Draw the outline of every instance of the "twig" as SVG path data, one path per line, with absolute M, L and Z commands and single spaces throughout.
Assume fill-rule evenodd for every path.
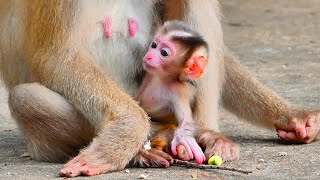
M 206 165 L 193 163 L 185 161 L 177 160 L 179 159 L 174 159 L 174 161 L 173 165 L 182 165 L 187 167 L 203 169 L 218 169 L 222 170 L 233 171 L 242 173 L 247 174 L 252 173 L 252 171 L 248 171 L 239 169 L 224 167 L 221 167 L 213 165 Z

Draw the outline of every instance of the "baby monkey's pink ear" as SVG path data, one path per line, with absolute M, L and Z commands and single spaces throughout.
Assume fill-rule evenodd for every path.
M 187 61 L 185 71 L 187 77 L 190 78 L 195 79 L 200 78 L 203 73 L 204 70 L 207 64 L 207 59 L 203 56 L 198 56 L 196 57 L 192 57 Z

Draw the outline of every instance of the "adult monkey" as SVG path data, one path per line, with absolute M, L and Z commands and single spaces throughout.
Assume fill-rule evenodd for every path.
M 91 143 L 88 147 L 82 150 L 78 156 L 65 165 L 61 175 L 72 177 L 82 174 L 93 175 L 122 169 L 137 152 L 145 141 L 149 130 L 148 118 L 144 112 L 127 93 L 133 95 L 138 85 L 138 78 L 141 73 L 141 60 L 148 44 L 149 37 L 152 33 L 153 7 L 155 1 L 143 0 L 125 0 L 117 1 L 105 0 L 85 1 L 87 0 L 72 1 L 60 0 L 54 1 L 36 0 L 32 1 L 14 0 L 0 0 L 0 66 L 4 82 L 10 93 L 9 104 L 12 113 L 26 141 L 29 152 L 34 159 L 49 161 L 61 161 L 74 154 L 79 149 Z M 226 161 L 235 159 L 237 155 L 237 146 L 222 135 L 217 132 L 217 112 L 220 90 L 222 90 L 222 104 L 240 117 L 269 128 L 276 128 L 280 137 L 288 141 L 310 143 L 319 132 L 319 113 L 293 108 L 271 91 L 264 87 L 250 76 L 224 46 L 219 18 L 218 2 L 213 0 L 166 0 L 162 20 L 179 19 L 185 21 L 202 34 L 209 41 L 210 61 L 207 72 L 199 90 L 195 103 L 194 118 L 199 124 L 198 137 L 199 143 L 204 146 L 207 157 L 214 153 L 223 156 Z M 104 37 L 101 23 L 107 16 L 112 17 L 114 34 L 108 39 Z M 125 23 L 129 17 L 133 17 L 138 21 L 139 29 L 134 37 L 129 37 Z

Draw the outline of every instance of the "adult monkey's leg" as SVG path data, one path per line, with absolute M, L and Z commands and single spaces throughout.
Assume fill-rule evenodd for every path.
M 16 121 L 26 142 L 29 153 L 32 158 L 39 161 L 58 162 L 64 162 L 79 152 L 79 150 L 90 143 L 96 134 L 94 127 L 90 125 L 88 121 L 83 118 L 63 96 L 37 83 L 31 83 L 29 84 L 22 84 L 17 86 L 10 90 L 9 98 L 8 102 L 12 115 Z
M 200 32 L 209 43 L 209 55 L 208 66 L 205 72 L 204 76 L 199 84 L 198 91 L 195 99 L 195 103 L 193 111 L 194 119 L 197 123 L 199 127 L 198 134 L 199 143 L 205 150 L 205 154 L 207 159 L 214 155 L 220 155 L 224 161 L 230 161 L 238 158 L 238 146 L 218 132 L 218 111 L 220 92 L 224 77 L 224 52 L 223 50 L 224 46 L 219 14 L 220 14 L 218 2 L 213 0 L 203 0 L 199 1 L 187 0 L 166 0 L 164 6 L 163 21 L 175 19 L 182 20 L 189 24 L 191 27 Z
M 226 79 L 222 91 L 222 100 L 223 106 L 241 118 L 255 124 L 271 129 L 275 128 L 278 132 L 278 135 L 281 139 L 292 142 L 305 143 L 310 143 L 316 138 L 320 127 L 320 115 L 319 111 L 315 111 L 294 107 L 280 97 L 274 92 L 264 86 L 250 75 L 240 64 L 238 60 L 228 51 L 226 49 L 225 60 Z
M 29 38 L 24 44 L 25 56 L 26 62 L 30 72 L 37 81 L 66 98 L 78 112 L 82 114 L 91 126 L 98 131 L 98 136 L 94 138 L 92 142 L 88 147 L 81 151 L 78 156 L 65 165 L 65 168 L 61 171 L 61 175 L 72 177 L 80 174 L 91 175 L 123 169 L 132 157 L 137 153 L 139 149 L 146 140 L 149 129 L 148 117 L 145 113 L 132 98 L 121 90 L 114 82 L 110 80 L 102 70 L 87 56 L 81 43 L 83 37 L 81 33 L 71 33 L 75 26 L 79 22 L 76 15 L 81 1 L 64 1 L 30 1 L 26 2 L 26 21 L 25 36 Z

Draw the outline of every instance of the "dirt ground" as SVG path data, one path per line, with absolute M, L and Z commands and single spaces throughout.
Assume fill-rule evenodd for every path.
M 320 89 L 320 37 L 319 33 L 320 27 L 320 0 L 314 0 L 236 0 L 230 1 L 224 0 L 222 4 L 223 14 L 223 25 L 226 43 L 240 59 L 243 65 L 247 67 L 258 79 L 281 95 L 285 99 L 295 104 L 310 107 L 319 107 L 320 99 L 319 95 Z M 221 117 L 221 128 L 224 133 L 240 144 L 241 148 L 241 157 L 239 161 L 224 164 L 224 166 L 254 171 L 248 175 L 228 171 L 212 170 L 207 171 L 212 179 L 320 179 L 320 162 L 319 141 L 306 145 L 291 145 L 281 144 L 277 139 L 276 133 L 262 130 L 239 120 L 234 116 L 222 110 Z M 27 150 L 10 115 L 7 105 L 7 93 L 0 85 L 0 179 L 53 179 L 58 178 L 58 172 L 63 164 L 56 164 L 37 162 L 31 160 L 23 155 Z M 191 174 L 197 173 L 198 178 L 202 178 L 203 170 L 170 167 L 166 169 L 130 169 L 130 174 L 123 171 L 97 176 L 91 179 L 137 179 L 140 174 L 147 174 L 149 179 L 192 179 Z M 278 152 L 286 152 L 286 156 L 279 157 Z

